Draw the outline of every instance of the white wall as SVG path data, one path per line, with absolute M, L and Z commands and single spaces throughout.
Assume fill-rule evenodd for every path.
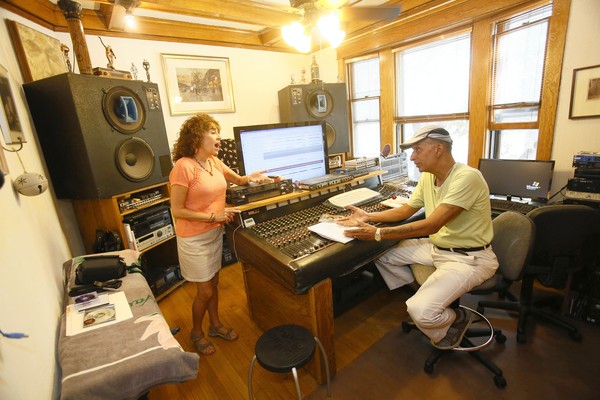
M 573 175 L 574 170 L 572 166 L 573 155 L 580 151 L 600 152 L 600 118 L 579 119 L 575 120 L 569 119 L 569 114 L 571 91 L 573 69 L 592 66 L 600 64 L 600 4 L 599 0 L 572 0 L 568 28 L 557 112 L 554 142 L 552 152 L 552 159 L 556 160 L 552 194 L 562 188 Z M 560 195 L 553 200 L 561 199 Z
M 56 341 L 60 316 L 63 310 L 62 299 L 62 262 L 84 252 L 70 201 L 54 199 L 52 188 L 37 197 L 25 197 L 14 191 L 10 183 L 24 171 L 15 153 L 5 152 L 10 172 L 0 192 L 0 275 L 0 328 L 3 332 L 24 332 L 30 336 L 24 339 L 0 339 L 0 400 L 32 400 L 57 398 L 60 390 L 60 370 L 57 364 Z M 311 56 L 223 47 L 205 46 L 103 37 L 104 43 L 111 46 L 116 55 L 115 68 L 129 71 L 132 62 L 137 66 L 139 79 L 146 80 L 142 63 L 145 58 L 150 62 L 150 79 L 159 85 L 169 141 L 172 146 L 177 136 L 180 126 L 187 116 L 171 117 L 161 63 L 160 53 L 225 57 L 229 58 L 236 112 L 212 115 L 222 124 L 222 137 L 233 138 L 233 126 L 279 122 L 277 91 L 290 84 L 290 74 L 294 74 L 298 82 L 301 69 L 305 68 L 310 78 Z M 4 19 L 14 20 L 60 40 L 72 49 L 69 33 L 54 33 L 0 8 L 0 64 L 8 70 L 18 112 L 27 142 L 19 154 L 28 172 L 39 172 L 48 177 L 42 153 L 33 130 L 22 88 L 23 80 Z M 319 51 L 316 56 L 321 68 L 321 77 L 327 82 L 336 82 L 337 66 L 334 49 Z M 104 48 L 97 36 L 86 36 L 93 66 L 105 67 L 107 62 Z M 6 147 L 16 148 L 7 144 L 1 138 L 0 143 Z

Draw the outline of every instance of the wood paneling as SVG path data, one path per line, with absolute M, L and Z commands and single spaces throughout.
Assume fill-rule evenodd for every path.
M 491 40 L 492 22 L 486 18 L 476 22 L 473 26 L 472 35 L 472 50 L 470 83 L 469 104 L 469 139 L 468 164 L 474 167 L 478 167 L 478 160 L 484 155 L 486 131 L 489 118 L 488 106 L 490 95 L 490 85 L 489 81 L 492 50 L 492 42 Z
M 552 146 L 553 142 L 559 91 L 566 35 L 571 0 L 555 0 L 553 3 L 553 14 L 550 20 L 548 36 L 548 44 L 545 62 L 544 78 L 542 84 L 542 92 L 539 119 L 539 128 L 537 152 L 537 159 L 547 160 L 551 159 Z

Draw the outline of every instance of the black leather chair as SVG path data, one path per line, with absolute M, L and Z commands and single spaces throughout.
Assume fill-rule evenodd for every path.
M 531 219 L 524 215 L 516 212 L 509 211 L 502 214 L 493 220 L 494 236 L 492 247 L 499 261 L 499 267 L 495 275 L 470 291 L 469 293 L 478 295 L 505 291 L 516 280 L 520 278 L 522 270 L 529 260 L 533 246 L 535 227 Z M 487 318 L 479 312 L 460 305 L 460 298 L 451 305 L 451 307 L 463 307 L 474 314 L 474 323 L 468 330 L 459 347 L 452 350 L 442 350 L 435 348 L 425 362 L 424 370 L 428 373 L 432 373 L 435 362 L 443 355 L 452 351 L 467 352 L 494 373 L 494 383 L 499 387 L 503 387 L 507 384 L 501 369 L 479 351 L 488 346 L 494 338 L 499 343 L 504 343 L 506 338 L 499 329 L 495 329 Z M 419 265 L 412 265 L 411 268 L 418 284 L 422 284 L 435 271 L 435 267 Z M 408 332 L 415 326 L 408 321 L 404 321 L 402 325 L 404 332 Z M 478 344 L 470 339 L 480 337 L 488 338 Z
M 517 330 L 517 341 L 523 344 L 526 340 L 526 326 L 530 315 L 536 316 L 567 330 L 572 340 L 579 341 L 583 338 L 575 327 L 554 314 L 547 312 L 538 307 L 539 302 L 533 302 L 534 284 L 536 280 L 546 287 L 569 290 L 574 273 L 582 269 L 586 264 L 588 256 L 592 257 L 595 252 L 597 244 L 593 243 L 594 238 L 600 228 L 600 211 L 591 207 L 583 205 L 551 205 L 538 208 L 527 214 L 536 226 L 535 244 L 530 262 L 524 269 L 519 300 L 511 299 L 507 291 L 502 292 L 513 301 L 479 301 L 478 311 L 482 312 L 486 308 L 494 308 L 517 311 L 519 315 Z

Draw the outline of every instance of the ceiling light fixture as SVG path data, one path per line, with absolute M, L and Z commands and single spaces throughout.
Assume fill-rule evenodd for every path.
M 299 51 L 303 53 L 308 53 L 311 49 L 311 45 L 313 34 L 318 34 L 327 41 L 328 41 L 332 48 L 337 48 L 342 42 L 345 37 L 345 33 L 340 27 L 340 22 L 336 13 L 334 12 L 318 16 L 313 10 L 305 9 L 304 21 L 304 25 L 298 22 L 295 22 L 289 25 L 283 26 L 281 31 L 284 39 L 287 44 L 294 47 Z M 315 25 L 315 23 L 316 17 L 319 17 Z
M 133 14 L 132 10 L 126 10 L 125 17 L 125 23 L 128 28 L 134 28 L 135 26 L 135 18 Z
M 135 9 L 139 4 L 139 0 L 115 0 L 115 6 L 121 6 L 125 11 L 124 19 L 126 27 L 131 28 L 135 28 L 135 17 L 133 13 Z

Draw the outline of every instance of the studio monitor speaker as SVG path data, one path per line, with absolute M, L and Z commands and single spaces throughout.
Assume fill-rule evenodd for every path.
M 349 132 L 347 102 L 346 88 L 344 83 L 317 83 L 304 85 L 290 85 L 278 92 L 280 117 L 281 122 L 326 121 L 326 127 L 328 150 L 329 154 L 349 152 Z
M 38 137 L 57 197 L 67 199 L 91 199 L 106 198 L 167 181 L 172 164 L 157 85 L 140 81 L 115 79 L 88 75 L 66 73 L 25 84 L 24 89 Z

